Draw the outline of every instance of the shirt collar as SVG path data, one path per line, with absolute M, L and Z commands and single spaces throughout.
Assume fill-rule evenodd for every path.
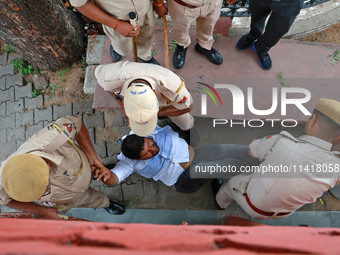
M 314 136 L 304 135 L 303 135 L 298 138 L 301 140 L 307 142 L 323 149 L 330 151 L 332 144 L 331 143 Z

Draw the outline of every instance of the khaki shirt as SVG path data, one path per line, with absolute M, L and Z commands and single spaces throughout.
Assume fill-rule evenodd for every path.
M 94 0 L 94 4 L 102 10 L 108 13 L 117 19 L 122 20 L 129 21 L 129 16 L 127 15 L 131 12 L 135 12 L 138 20 L 138 16 L 144 16 L 148 9 L 152 1 L 148 0 Z M 80 7 L 84 5 L 88 0 L 70 0 L 71 5 L 75 7 Z
M 246 190 L 252 204 L 264 211 L 277 213 L 282 212 L 293 212 L 305 204 L 314 202 L 319 197 L 330 188 L 334 186 L 339 182 L 340 176 L 340 160 L 339 153 L 330 151 L 332 144 L 313 136 L 304 135 L 298 138 L 296 138 L 287 132 L 281 132 L 282 138 L 278 140 L 275 146 L 272 147 L 279 135 L 270 136 L 254 141 L 249 145 L 250 152 L 256 157 L 262 160 L 261 166 L 286 166 L 289 172 L 278 171 L 274 173 L 256 173 L 252 175 Z M 327 172 L 316 172 L 318 167 L 330 170 Z
M 203 5 L 215 2 L 220 2 L 220 0 L 197 0 L 199 1 L 195 0 L 183 0 L 183 2 L 184 2 L 191 5 L 196 6 L 203 6 Z
M 189 108 L 192 102 L 192 98 L 189 92 L 185 86 L 177 93 L 176 92 L 179 88 L 182 82 L 181 78 L 171 71 L 161 66 L 143 63 L 138 63 L 125 61 L 123 62 L 114 63 L 103 65 L 99 65 L 95 70 L 95 76 L 100 86 L 104 88 L 104 90 L 120 94 L 124 96 L 126 90 L 131 82 L 136 79 L 143 79 L 149 82 L 155 91 L 160 107 L 165 106 L 172 101 L 173 106 L 179 110 Z
M 50 171 L 51 193 L 48 195 L 43 197 L 38 201 L 47 201 L 58 204 L 59 203 L 71 203 L 74 198 L 88 189 L 91 181 L 91 169 L 85 155 L 76 144 L 77 150 L 67 142 L 68 138 L 73 139 L 79 132 L 83 122 L 78 118 L 72 116 L 68 116 L 58 119 L 55 123 L 64 130 L 61 134 L 54 126 L 50 125 L 41 130 L 24 143 L 20 147 L 16 152 L 12 154 L 9 158 L 19 154 L 28 153 L 40 156 L 48 162 L 50 166 Z M 4 189 L 0 179 L 0 204 L 6 204 L 11 201 L 11 199 Z M 0 163 L 0 175 L 1 176 L 2 170 L 7 160 Z M 81 160 L 83 163 L 83 169 L 79 175 L 76 175 L 80 172 Z M 81 156 L 78 155 L 77 149 Z

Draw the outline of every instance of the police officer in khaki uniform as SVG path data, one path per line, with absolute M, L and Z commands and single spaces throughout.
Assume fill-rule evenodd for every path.
M 124 213 L 124 208 L 120 205 L 111 201 L 105 194 L 89 187 L 92 179 L 92 172 L 96 173 L 100 169 L 105 168 L 98 158 L 91 144 L 87 130 L 78 117 L 68 116 L 59 119 L 54 123 L 46 127 L 33 136 L 28 140 L 14 153 L 5 161 L 1 162 L 0 173 L 0 203 L 15 209 L 26 211 L 45 218 L 54 219 L 59 219 L 57 209 L 64 210 L 68 210 L 75 207 L 104 208 L 109 212 L 115 214 L 120 214 Z M 41 202 L 46 202 L 50 207 L 40 206 L 32 201 Z M 78 145 L 73 142 L 73 138 L 77 141 Z
M 330 188 L 339 183 L 340 177 L 340 153 L 337 151 L 331 151 L 332 143 L 340 134 L 340 102 L 332 99 L 321 98 L 318 101 L 315 109 L 312 115 L 308 120 L 305 127 L 305 135 L 296 138 L 284 131 L 277 135 L 253 141 L 249 146 L 249 155 L 263 160 L 258 169 L 259 171 L 247 176 L 243 175 L 234 176 L 226 183 L 221 188 L 216 196 L 216 199 L 221 208 L 226 208 L 233 199 L 251 216 L 258 219 L 279 218 L 285 218 L 305 204 L 312 203 L 325 192 Z
M 223 63 L 223 59 L 219 52 L 211 46 L 214 42 L 213 35 L 213 30 L 216 23 L 220 16 L 222 0 L 167 0 L 168 10 L 174 25 L 173 32 L 177 43 L 175 52 L 173 56 L 173 61 L 174 67 L 178 69 L 183 67 L 187 49 L 191 42 L 189 32 L 190 27 L 193 21 L 196 21 L 196 30 L 197 42 L 195 48 L 198 52 L 204 55 L 213 63 L 219 65 Z
M 95 0 L 93 4 L 90 0 L 70 0 L 71 4 L 80 12 L 91 19 L 102 24 L 104 31 L 111 40 L 110 52 L 114 61 L 119 61 L 122 56 L 127 56 L 132 50 L 132 42 L 131 37 L 138 35 L 137 40 L 138 56 L 140 61 L 159 65 L 158 61 L 151 55 L 153 38 L 156 20 L 154 10 L 161 17 L 167 13 L 166 7 L 164 5 L 154 4 L 149 0 Z M 135 12 L 137 17 L 137 29 L 129 23 L 129 12 Z
M 125 112 L 129 118 L 131 128 L 133 132 L 140 136 L 149 136 L 154 130 L 157 123 L 157 116 L 160 117 L 168 116 L 175 124 L 183 130 L 188 130 L 193 127 L 194 119 L 189 113 L 192 102 L 191 96 L 185 85 L 184 80 L 171 71 L 163 67 L 148 64 L 131 62 L 125 61 L 103 65 L 99 65 L 95 70 L 95 76 L 99 85 L 109 92 L 119 101 L 122 107 L 124 106 Z M 144 89 L 137 92 L 137 89 L 128 88 L 131 86 L 146 86 Z M 139 126 L 138 129 L 133 127 Z M 142 125 L 146 126 L 143 129 Z M 145 88 L 150 87 L 151 89 Z

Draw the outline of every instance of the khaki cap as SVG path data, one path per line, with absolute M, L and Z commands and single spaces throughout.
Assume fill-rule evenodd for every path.
M 320 98 L 317 103 L 316 107 L 314 108 L 319 112 L 323 114 L 323 115 L 327 117 L 331 120 L 337 125 L 340 126 L 340 102 L 332 99 L 324 98 Z
M 35 201 L 41 197 L 44 193 L 49 180 L 49 169 L 47 164 L 41 157 L 31 154 L 21 154 L 15 156 L 11 158 L 6 162 L 2 172 L 2 176 L 1 176 L 4 188 L 7 193 L 11 198 L 20 202 L 30 202 Z
M 157 98 L 153 90 L 147 85 L 140 83 L 133 83 L 127 90 L 124 96 L 124 106 L 125 112 L 129 119 L 130 126 L 132 130 L 136 135 L 144 137 L 150 135 L 155 129 L 157 125 L 158 116 L 157 118 L 159 107 Z

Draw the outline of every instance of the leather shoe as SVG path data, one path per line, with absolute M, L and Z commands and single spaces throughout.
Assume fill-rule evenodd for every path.
M 160 63 L 153 57 L 152 56 L 150 60 L 144 60 L 139 57 L 138 56 L 138 60 L 144 63 L 148 63 L 158 65 L 160 65 Z
M 114 50 L 111 44 L 110 46 L 110 52 L 111 56 L 114 61 L 119 61 L 121 59 L 121 55 Z
M 247 34 L 243 36 L 237 41 L 236 46 L 236 48 L 239 50 L 244 50 L 248 48 L 252 45 L 253 41 L 254 40 L 249 40 L 248 38 L 248 34 Z
M 185 62 L 185 59 L 187 48 L 184 48 L 184 47 L 177 44 L 176 45 L 176 49 L 173 56 L 173 63 L 175 68 L 178 69 L 182 68 Z
M 256 42 L 255 41 L 252 45 L 252 47 L 257 55 L 258 55 L 259 63 L 261 67 L 265 70 L 269 70 L 272 66 L 272 62 L 270 57 L 268 53 L 269 52 L 261 52 L 257 49 L 256 44 Z
M 214 197 L 215 198 L 218 192 L 223 184 L 223 183 L 222 179 L 218 178 L 219 179 L 213 179 L 211 183 L 211 186 Z
M 195 50 L 204 55 L 213 63 L 217 65 L 218 65 L 222 64 L 223 60 L 222 56 L 220 54 L 216 49 L 212 48 L 209 50 L 202 48 L 197 42 L 195 48 Z
M 108 207 L 104 208 L 105 210 L 111 214 L 120 215 L 124 213 L 125 212 L 125 208 L 121 205 L 118 203 L 114 202 L 110 200 L 110 205 Z

